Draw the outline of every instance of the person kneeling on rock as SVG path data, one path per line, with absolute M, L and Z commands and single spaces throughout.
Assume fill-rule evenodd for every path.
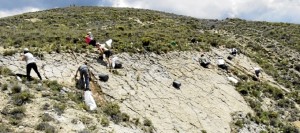
M 87 64 L 89 63 L 85 62 L 84 63 L 84 64 L 80 66 L 76 72 L 75 76 L 75 80 L 77 78 L 77 74 L 78 72 L 80 73 L 80 77 L 79 82 L 81 85 L 85 83 L 85 91 L 88 90 L 90 90 L 89 86 L 89 82 L 91 79 L 91 74 L 90 69 L 89 71 Z
M 222 57 L 218 57 L 217 62 L 218 67 L 222 69 L 226 70 L 226 72 L 230 72 L 228 71 L 228 67 L 225 63 L 225 61 Z
M 201 54 L 201 57 L 199 59 L 200 65 L 205 68 L 208 68 L 209 63 L 210 65 L 210 60 L 205 57 L 204 54 Z

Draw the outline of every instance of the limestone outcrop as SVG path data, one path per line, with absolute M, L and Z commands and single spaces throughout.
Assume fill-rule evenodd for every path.
M 231 131 L 230 126 L 230 122 L 232 122 L 232 114 L 237 113 L 245 114 L 253 112 L 244 100 L 242 96 L 236 91 L 234 86 L 228 79 L 228 73 L 218 69 L 213 61 L 210 69 L 203 68 L 194 59 L 200 56 L 198 52 L 173 52 L 165 55 L 147 54 L 131 54 L 124 53 L 117 55 L 123 63 L 124 68 L 111 71 L 105 67 L 107 66 L 97 58 L 97 54 L 71 54 L 67 53 L 59 54 L 45 54 L 43 60 L 38 59 L 37 64 L 43 79 L 55 80 L 72 88 L 75 84 L 73 78 L 78 67 L 84 60 L 88 60 L 93 74 L 97 77 L 97 74 L 102 73 L 109 74 L 109 79 L 106 83 L 95 79 L 93 82 L 97 83 L 101 88 L 104 98 L 108 101 L 112 101 L 117 102 L 120 106 L 122 111 L 130 115 L 130 118 L 138 118 L 141 120 L 147 119 L 151 120 L 154 127 L 154 132 L 166 132 L 170 133 L 175 132 L 199 132 L 202 130 L 212 133 L 227 133 Z M 25 62 L 17 60 L 19 55 L 0 57 L 0 65 L 5 66 L 12 70 L 14 74 L 18 73 L 25 74 Z M 180 89 L 173 88 L 172 83 L 175 80 L 181 81 L 181 85 Z M 30 75 L 37 77 L 33 70 Z M 118 128 L 113 131 L 121 132 Z M 213 59 L 214 54 L 210 54 Z

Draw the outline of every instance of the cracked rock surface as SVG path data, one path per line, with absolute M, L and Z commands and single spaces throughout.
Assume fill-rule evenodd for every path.
M 123 63 L 124 68 L 115 70 L 117 72 L 109 72 L 106 66 L 100 64 L 96 59 L 97 55 L 91 54 L 87 55 L 81 54 L 51 54 L 44 55 L 44 60 L 38 60 L 37 65 L 41 74 L 44 79 L 49 79 L 73 85 L 73 78 L 78 67 L 85 59 L 89 60 L 92 72 L 96 75 L 102 73 L 109 75 L 109 80 L 106 82 L 97 81 L 106 97 L 108 101 L 118 102 L 122 112 L 129 114 L 131 118 L 147 119 L 151 120 L 156 132 L 165 132 L 169 133 L 178 132 L 184 133 L 189 132 L 198 132 L 204 130 L 210 133 L 225 133 L 230 132 L 230 123 L 232 120 L 231 114 L 237 112 L 241 112 L 245 114 L 252 111 L 243 98 L 235 89 L 235 88 L 227 79 L 227 77 L 223 71 L 219 70 L 215 67 L 208 69 L 202 68 L 197 62 L 193 60 L 193 57 L 199 57 L 199 53 L 195 52 L 173 52 L 164 55 L 148 54 L 150 55 L 135 54 L 131 55 L 124 53 L 117 55 Z M 8 67 L 15 73 L 20 73 L 25 74 L 25 62 L 17 60 L 17 55 L 10 57 L 0 57 L 0 64 Z M 173 80 L 178 80 L 182 84 L 180 89 L 175 89 L 172 85 Z M 34 71 L 30 72 L 33 77 L 37 77 Z

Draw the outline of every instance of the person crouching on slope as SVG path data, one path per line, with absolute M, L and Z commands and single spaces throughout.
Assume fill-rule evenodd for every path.
M 42 80 L 42 79 L 39 72 L 35 61 L 35 57 L 30 53 L 28 48 L 24 48 L 24 54 L 22 58 L 22 61 L 26 61 L 26 65 L 27 63 L 26 67 L 27 81 L 31 81 L 32 80 L 30 74 L 32 68 L 37 74 L 40 80 Z
M 106 58 L 107 62 L 108 65 L 106 65 L 110 68 L 111 68 L 111 64 L 112 66 L 110 59 L 110 57 L 112 54 L 111 50 L 108 49 L 105 45 L 106 44 L 100 44 L 98 43 L 97 45 L 98 49 L 100 52 L 100 54 L 104 55 L 103 58 Z

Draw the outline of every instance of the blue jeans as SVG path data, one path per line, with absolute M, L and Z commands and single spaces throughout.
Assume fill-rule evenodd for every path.
M 80 71 L 80 81 L 81 83 L 85 83 L 85 90 L 89 90 L 89 77 L 88 70 L 86 69 L 84 69 Z

